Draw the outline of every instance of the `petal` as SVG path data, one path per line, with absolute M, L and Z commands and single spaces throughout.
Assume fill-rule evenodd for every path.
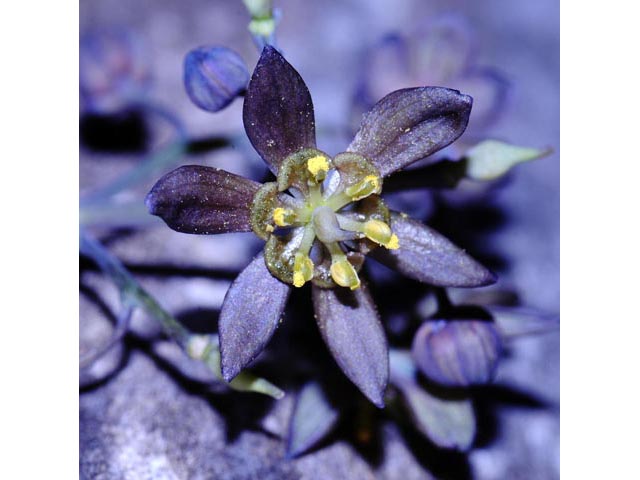
M 496 276 L 439 233 L 423 224 L 409 218 L 405 218 L 397 212 L 391 212 L 391 229 L 399 238 L 399 248 L 395 250 L 389 250 L 378 248 L 370 253 L 374 258 L 384 264 L 399 271 L 405 275 L 416 280 L 438 286 L 453 287 L 476 287 L 489 285 L 496 282 Z
M 326 437 L 334 427 L 339 417 L 338 411 L 325 394 L 320 384 L 316 382 L 308 382 L 303 387 L 298 396 L 291 419 L 287 450 L 287 455 L 293 458 L 311 449 Z
M 463 133 L 467 125 L 471 109 L 472 98 L 457 91 L 440 87 L 421 87 L 398 90 L 388 95 L 381 100 L 364 116 L 361 127 L 347 150 L 358 153 L 369 159 L 379 170 L 385 176 L 418 160 L 428 156 L 452 143 Z
M 362 392 L 371 401 L 380 408 L 384 407 L 383 395 L 388 381 L 388 350 L 386 338 L 373 301 L 363 283 L 360 288 L 353 291 L 343 288 L 325 289 L 313 286 L 313 299 L 316 319 L 323 337 L 337 363 L 346 375 Z
M 225 296 L 219 320 L 219 328 L 222 376 L 226 381 L 230 381 L 261 352 L 274 333 L 285 307 L 290 290 L 289 286 L 272 276 L 266 266 L 262 252 L 243 270 L 233 283 Z
M 159 216 L 173 229 L 180 232 L 198 234 L 213 234 L 218 233 L 251 231 L 250 218 L 250 209 L 254 194 L 259 189 L 260 184 L 240 176 L 215 168 L 193 165 L 181 167 L 163 176 L 154 186 L 145 199 L 145 203 L 151 214 Z
M 244 103 L 243 116 L 245 130 L 253 146 L 267 164 L 273 173 L 277 174 L 280 165 L 287 156 L 301 149 L 315 147 L 315 127 L 313 106 L 310 94 L 302 78 L 277 50 L 268 45 L 264 49 L 251 78 Z

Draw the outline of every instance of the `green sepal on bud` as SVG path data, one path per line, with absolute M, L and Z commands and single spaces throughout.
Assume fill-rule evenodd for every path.
M 551 153 L 551 149 L 541 149 L 522 147 L 495 140 L 486 140 L 479 143 L 467 151 L 465 155 L 466 165 L 466 169 L 465 176 L 470 179 L 482 181 L 487 181 L 496 179 L 505 174 L 517 164 L 541 158 Z

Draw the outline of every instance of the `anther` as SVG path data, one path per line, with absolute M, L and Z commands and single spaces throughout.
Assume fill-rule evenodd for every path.
M 379 220 L 372 219 L 364 223 L 364 228 L 363 233 L 371 240 L 390 249 L 399 249 L 399 241 L 397 235 L 393 234 L 390 227 L 386 223 Z
M 312 261 L 309 256 L 298 251 L 295 255 L 293 274 L 293 283 L 295 287 L 302 287 L 305 283 L 313 278 L 314 270 L 314 265 Z
M 356 271 L 352 264 L 347 260 L 346 256 L 342 256 L 341 258 L 333 260 L 330 269 L 330 273 L 333 280 L 339 285 L 343 287 L 349 287 L 352 291 L 360 287 L 360 280 Z
M 296 218 L 295 212 L 292 210 L 280 207 L 276 207 L 273 212 L 273 218 L 276 225 L 281 227 L 290 226 L 295 222 Z
M 381 187 L 380 178 L 374 175 L 367 175 L 363 180 L 349 187 L 344 190 L 345 194 L 349 196 L 353 201 L 357 201 L 367 197 L 372 194 L 376 193 L 380 193 Z
M 326 158 L 320 155 L 316 155 L 307 161 L 307 168 L 313 177 L 316 183 L 321 183 L 325 179 L 330 166 Z

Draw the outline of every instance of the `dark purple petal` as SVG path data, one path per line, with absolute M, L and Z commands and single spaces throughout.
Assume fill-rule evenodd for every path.
M 287 452 L 288 457 L 295 457 L 311 449 L 326 437 L 334 427 L 339 417 L 338 411 L 325 394 L 320 384 L 316 382 L 309 382 L 303 386 L 298 396 L 290 422 Z
M 193 103 L 203 110 L 214 112 L 220 111 L 227 106 L 246 89 L 249 78 L 249 73 L 243 59 L 235 52 L 225 47 L 217 46 L 203 46 L 190 51 L 185 57 L 184 62 L 183 81 L 188 95 Z
M 261 352 L 274 333 L 285 307 L 290 290 L 289 286 L 272 276 L 266 266 L 262 252 L 244 269 L 232 284 L 225 297 L 219 319 L 219 328 L 222 376 L 226 381 L 230 381 Z
M 379 247 L 370 253 L 375 259 L 413 279 L 434 285 L 450 287 L 477 287 L 493 284 L 497 280 L 496 276 L 439 233 L 423 224 L 395 212 L 391 212 L 391 229 L 399 238 L 399 248 L 395 250 L 386 250 Z
M 250 209 L 254 194 L 259 189 L 260 184 L 240 176 L 215 168 L 193 165 L 181 167 L 163 176 L 154 186 L 145 199 L 145 203 L 151 214 L 159 216 L 173 229 L 180 232 L 196 234 L 211 234 L 233 232 L 251 231 L 250 218 Z
M 467 125 L 472 103 L 472 98 L 457 91 L 440 87 L 421 87 L 398 90 L 388 95 L 381 100 L 365 115 L 360 129 L 347 150 L 358 153 L 369 159 L 379 170 L 385 176 L 418 160 L 428 156 L 449 145 L 463 133 Z
M 313 106 L 310 94 L 302 78 L 275 48 L 266 45 L 251 78 L 244 103 L 243 119 L 246 132 L 252 144 L 273 172 L 277 174 L 280 165 L 287 156 L 302 149 L 315 147 L 315 127 Z
M 352 291 L 344 288 L 325 289 L 313 286 L 313 299 L 316 319 L 321 333 L 334 358 L 347 377 L 379 408 L 384 408 L 383 396 L 387 384 L 389 372 L 388 365 L 388 350 L 386 338 L 373 301 L 363 283 L 360 288 Z
M 422 373 L 432 380 L 442 385 L 449 386 L 461 386 L 465 387 L 490 383 L 493 379 L 501 352 L 501 341 L 493 322 L 477 320 L 428 320 L 417 331 L 413 341 L 412 352 L 415 361 Z

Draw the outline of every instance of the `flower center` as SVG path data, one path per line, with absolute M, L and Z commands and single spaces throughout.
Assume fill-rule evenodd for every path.
M 268 242 L 265 248 L 265 260 L 270 271 L 282 280 L 299 288 L 310 280 L 322 287 L 344 286 L 356 290 L 360 285 L 358 274 L 367 252 L 379 245 L 393 250 L 399 247 L 398 239 L 388 226 L 389 212 L 379 196 L 382 186 L 382 179 L 376 168 L 362 156 L 352 153 L 342 153 L 332 159 L 316 149 L 306 149 L 291 155 L 282 163 L 277 181 L 265 184 L 255 195 L 252 207 L 252 226 L 255 233 Z

